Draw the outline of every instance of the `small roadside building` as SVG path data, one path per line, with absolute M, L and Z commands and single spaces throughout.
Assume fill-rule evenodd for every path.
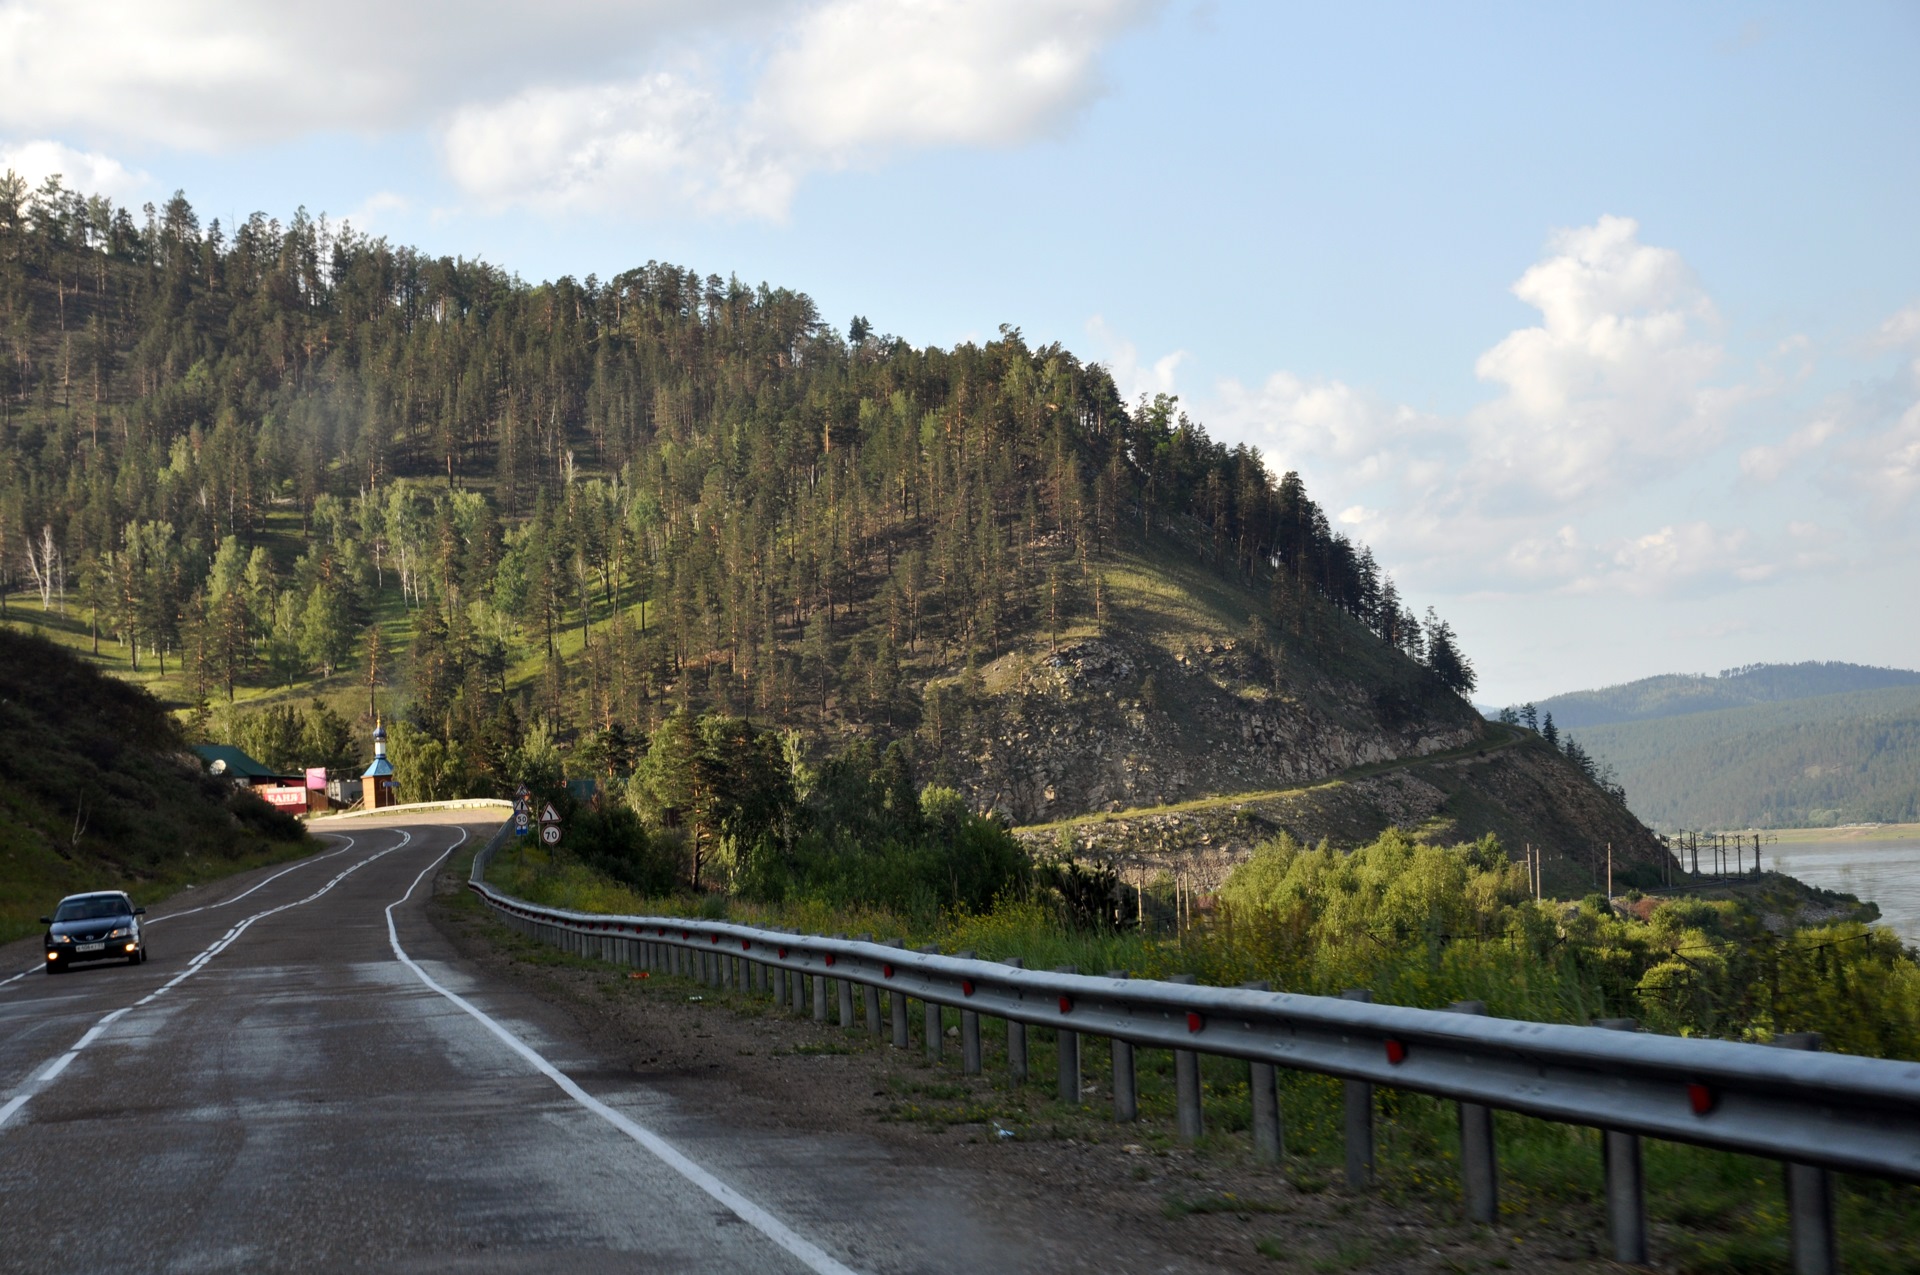
M 386 808 L 398 804 L 397 785 L 392 765 L 386 754 L 386 734 L 383 726 L 377 721 L 373 737 L 375 757 L 362 776 L 362 790 L 366 809 Z
M 304 776 L 288 776 L 277 773 L 236 747 L 229 745 L 194 745 L 192 751 L 198 756 L 209 773 L 252 791 L 273 806 L 293 814 L 307 814 L 312 802 Z

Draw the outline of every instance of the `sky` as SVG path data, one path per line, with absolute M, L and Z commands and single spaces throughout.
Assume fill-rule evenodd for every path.
M 1109 366 L 1126 395 L 1169 392 L 1217 438 L 1258 448 L 1277 472 L 1295 468 L 1341 529 L 1372 547 L 1410 601 L 1451 621 L 1495 706 L 1662 673 L 1814 659 L 1920 667 L 1920 4 L 1304 5 L 1203 0 L 337 0 L 326 7 L 227 0 L 0 0 L 0 165 L 137 205 L 184 189 L 205 221 L 307 210 L 436 253 L 484 257 L 528 279 L 612 274 L 651 259 L 806 291 L 842 332 L 855 314 L 918 345 L 989 339 L 1003 323 Z

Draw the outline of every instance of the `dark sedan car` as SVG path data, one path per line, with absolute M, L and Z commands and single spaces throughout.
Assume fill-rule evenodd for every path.
M 74 895 L 63 899 L 52 916 L 40 918 L 49 927 L 45 937 L 47 974 L 58 973 L 76 962 L 120 959 L 135 965 L 147 959 L 140 920 L 146 909 L 134 906 L 125 892 L 108 891 Z

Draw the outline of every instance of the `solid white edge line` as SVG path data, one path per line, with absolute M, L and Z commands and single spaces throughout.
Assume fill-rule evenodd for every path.
M 462 838 L 418 874 L 405 893 L 385 909 L 391 946 L 397 959 L 430 989 L 463 1010 L 580 1105 L 610 1124 L 819 1275 L 859 1275 L 853 1268 L 844 1265 L 673 1146 L 670 1142 L 592 1096 L 543 1056 L 473 1004 L 440 984 L 404 952 L 399 942 L 393 915 L 394 908 L 407 901 L 416 887 L 466 840 L 466 828 L 461 828 Z

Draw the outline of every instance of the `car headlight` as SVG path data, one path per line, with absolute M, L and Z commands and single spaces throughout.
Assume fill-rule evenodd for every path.
M 52 942 L 59 944 L 68 944 L 73 942 L 72 936 L 65 934 L 57 934 L 52 937 Z
M 131 927 L 118 927 L 109 932 L 108 939 L 116 939 L 130 937 L 132 933 Z

